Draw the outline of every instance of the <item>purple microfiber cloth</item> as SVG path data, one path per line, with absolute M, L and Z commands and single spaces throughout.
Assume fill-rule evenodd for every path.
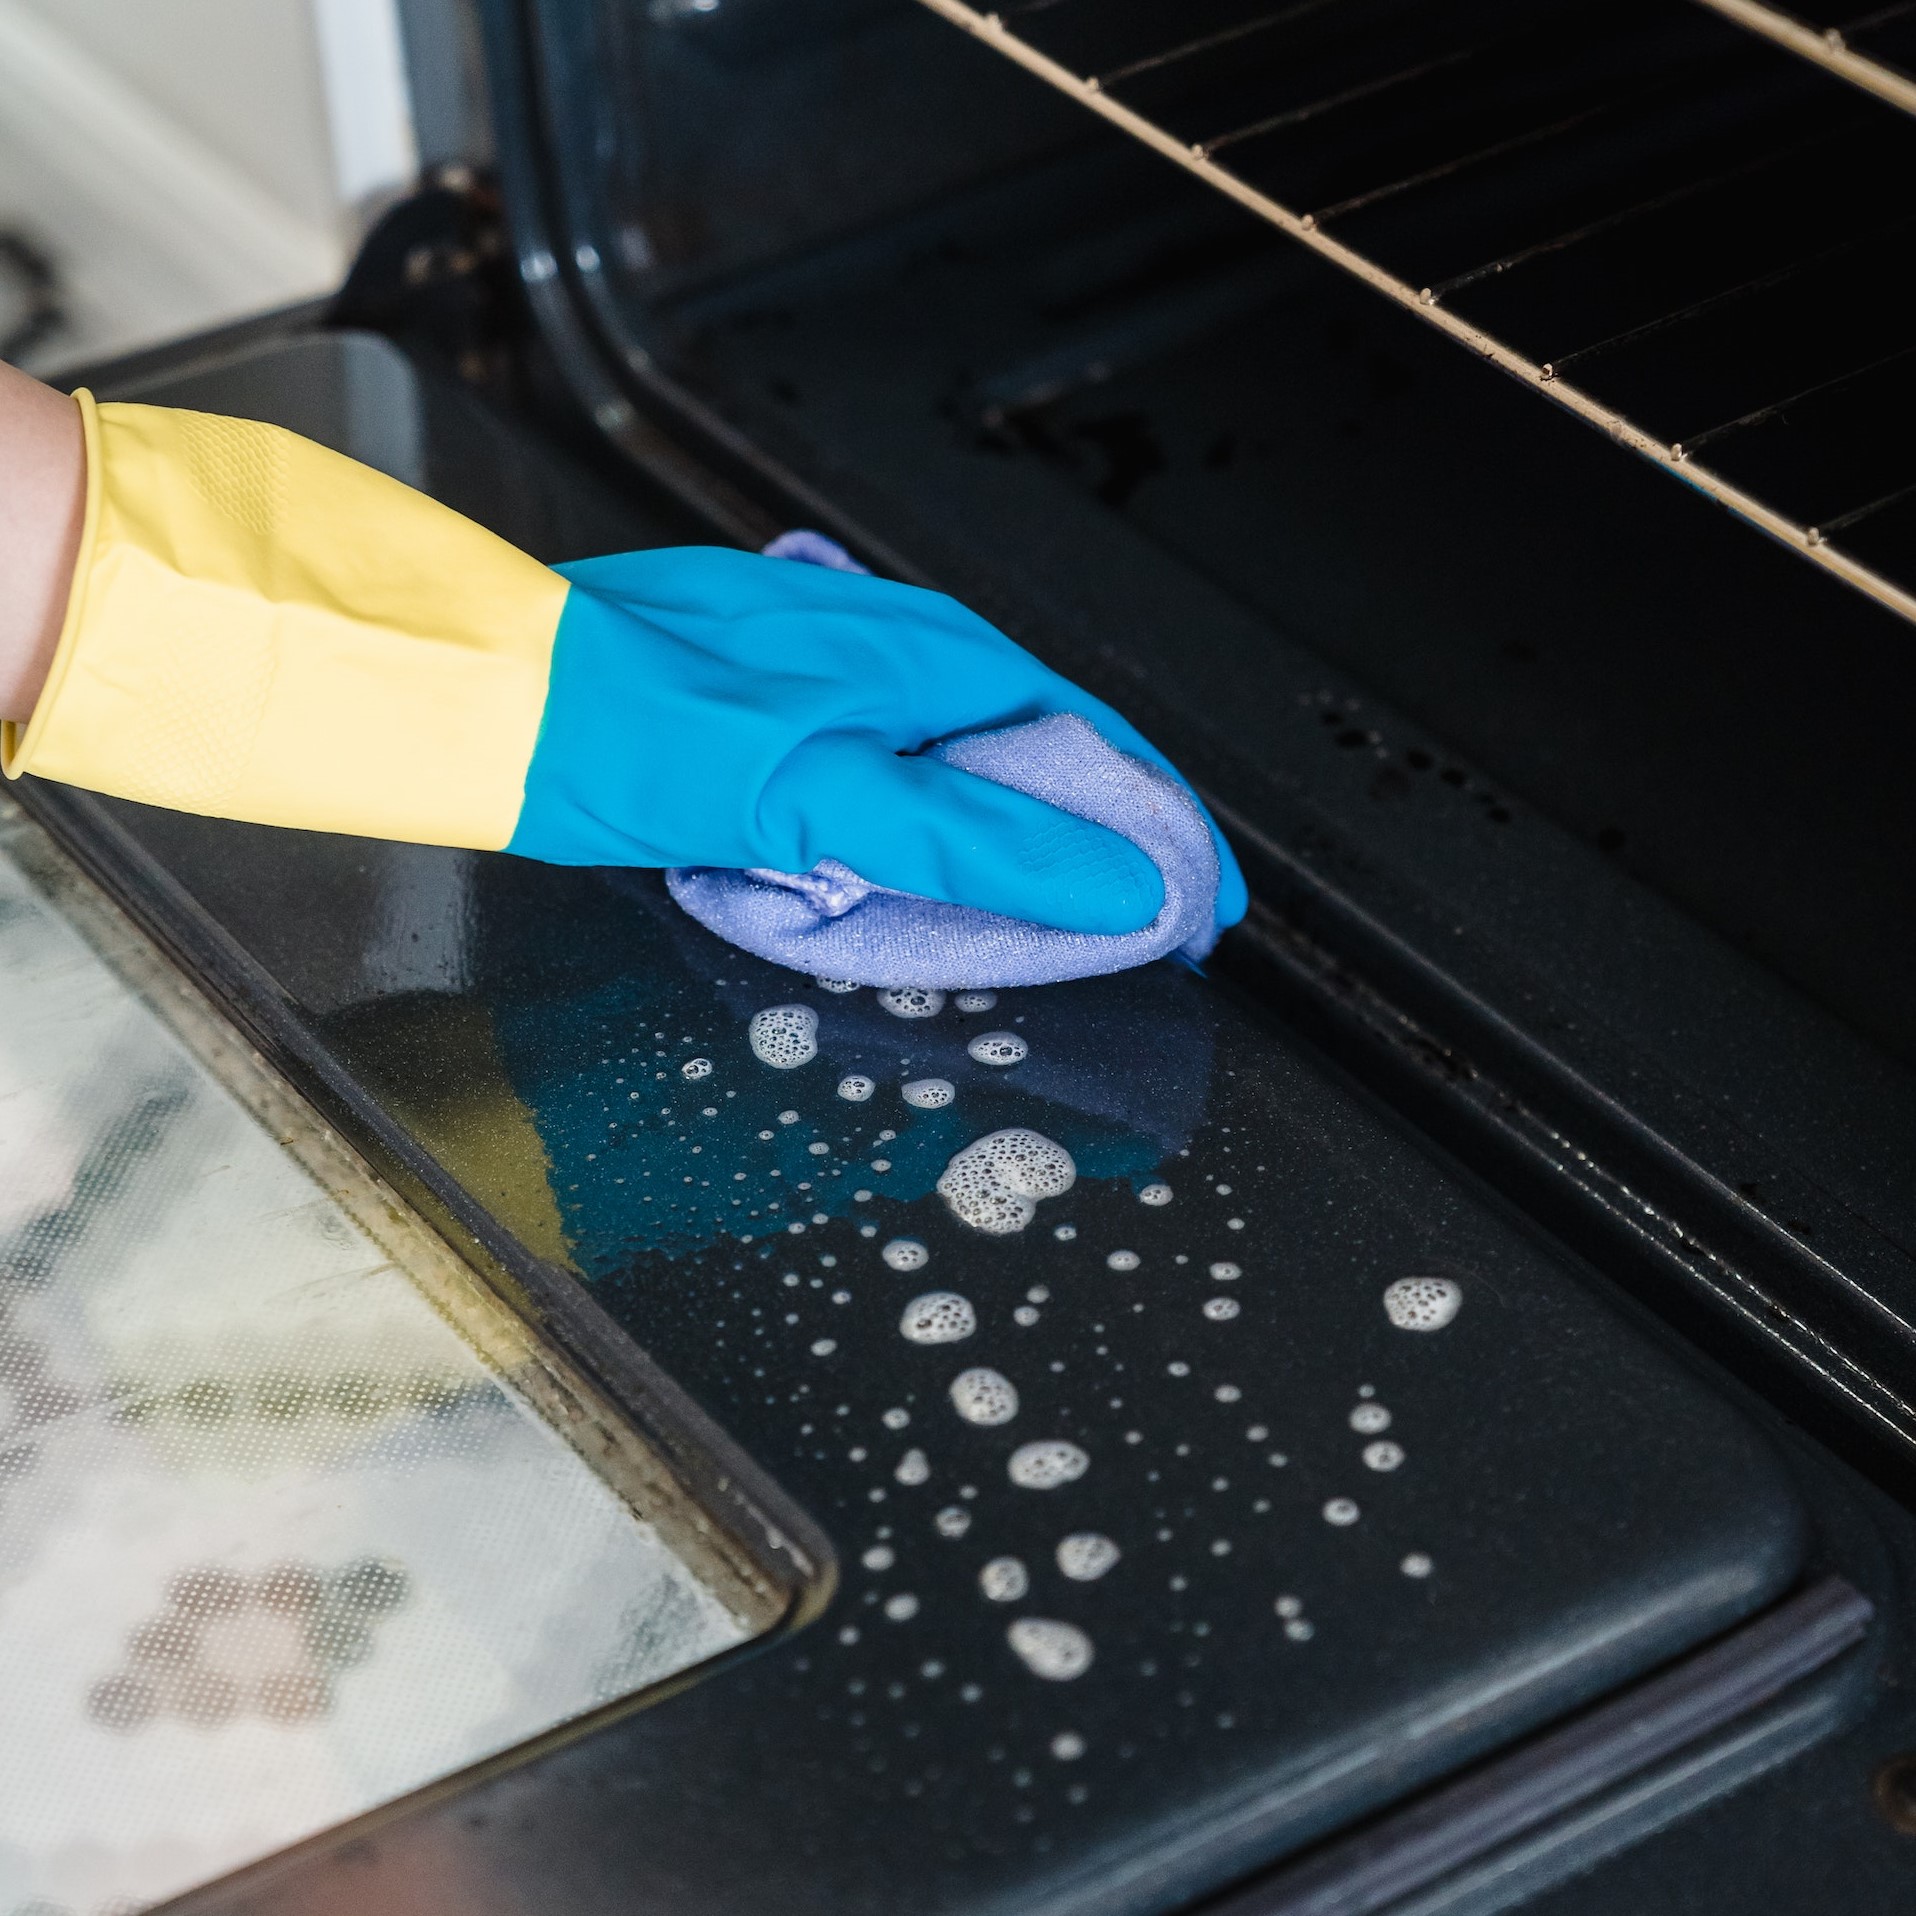
M 1151 856 L 1163 877 L 1164 905 L 1149 926 L 1121 936 L 1070 932 L 875 886 L 835 860 L 823 859 L 808 874 L 681 867 L 665 874 L 672 898 L 704 926 L 753 954 L 804 973 L 866 985 L 953 989 L 1028 986 L 1120 971 L 1175 953 L 1196 962 L 1214 945 L 1219 866 L 1208 825 L 1178 781 L 1112 746 L 1084 719 L 1063 714 L 935 745 L 927 755 L 1117 831 Z

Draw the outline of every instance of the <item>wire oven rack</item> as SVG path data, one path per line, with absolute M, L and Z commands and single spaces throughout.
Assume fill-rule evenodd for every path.
M 1752 0 L 1228 0 L 1012 0 L 988 13 L 959 0 L 920 2 L 1503 369 L 1910 619 L 1916 616 L 1916 319 L 1902 282 L 1916 236 L 1916 119 L 1726 18 Z M 1888 39 L 1916 17 L 1915 1 L 1865 16 Z

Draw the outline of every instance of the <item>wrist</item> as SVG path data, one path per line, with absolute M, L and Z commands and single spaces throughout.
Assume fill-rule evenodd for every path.
M 0 719 L 24 726 L 35 709 L 61 633 L 81 540 L 86 494 L 86 457 L 80 409 L 72 399 L 0 364 Z

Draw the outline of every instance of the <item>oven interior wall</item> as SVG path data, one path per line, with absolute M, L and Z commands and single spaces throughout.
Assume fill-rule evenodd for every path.
M 1039 573 L 1059 598 L 1143 545 L 1191 582 L 1123 643 L 1161 673 L 1198 649 L 1249 708 L 1267 697 L 1269 638 L 1301 645 L 1449 743 L 1459 761 L 1386 759 L 1365 722 L 1327 699 L 1320 719 L 1337 749 L 1377 755 L 1376 800 L 1386 806 L 1421 779 L 1471 783 L 1491 827 L 1511 824 L 1510 793 L 1530 802 L 1905 1062 L 1916 1057 L 1916 1008 L 1906 991 L 1907 859 L 1916 805 L 1903 765 L 1912 635 L 1901 619 L 1826 579 L 1094 122 L 1064 123 L 1046 90 L 903 2 L 818 8 L 806 33 L 755 34 L 746 8 L 722 40 L 609 6 L 600 16 L 623 88 L 579 92 L 595 158 L 558 144 L 563 175 L 604 195 L 578 211 L 625 239 L 594 280 L 602 311 L 674 377 L 910 551 L 962 548 L 975 569 L 1003 560 Z M 721 97 L 752 130 L 737 154 L 709 133 Z M 1206 723 L 1227 741 L 1238 721 L 1215 702 Z M 1250 617 L 1219 621 L 1219 599 Z

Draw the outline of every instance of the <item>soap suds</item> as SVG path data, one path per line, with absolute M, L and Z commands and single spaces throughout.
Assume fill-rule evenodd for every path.
M 887 1242 L 881 1250 L 883 1261 L 894 1271 L 908 1272 L 923 1268 L 929 1261 L 930 1253 L 922 1242 L 908 1238 L 897 1238 Z
M 1387 1288 L 1383 1297 L 1384 1307 L 1390 1322 L 1399 1329 L 1422 1332 L 1436 1331 L 1450 1324 L 1459 1312 L 1463 1299 L 1461 1287 L 1449 1278 L 1413 1277 L 1398 1280 Z
M 842 1099 L 852 1102 L 863 1102 L 871 1098 L 876 1088 L 875 1081 L 870 1077 L 860 1074 L 851 1074 L 841 1079 L 837 1087 L 837 1095 Z
M 958 993 L 953 1001 L 960 1014 L 979 1014 L 995 1008 L 997 1001 L 997 992 L 990 990 L 971 990 Z
M 905 1101 L 915 1108 L 928 1110 L 944 1108 L 955 1100 L 955 1088 L 949 1080 L 933 1077 L 906 1082 L 900 1090 Z
M 1161 1207 L 1171 1203 L 1173 1196 L 1172 1187 L 1166 1182 L 1153 1182 L 1142 1187 L 1137 1194 L 1140 1202 L 1152 1207 Z
M 1011 1602 L 1022 1598 L 1029 1589 L 1029 1577 L 1025 1565 L 1015 1557 L 1001 1556 L 986 1563 L 979 1572 L 980 1589 L 987 1599 L 996 1602 Z
M 1069 1579 L 1081 1582 L 1094 1581 L 1104 1576 L 1120 1560 L 1120 1547 L 1106 1535 L 1094 1532 L 1078 1532 L 1066 1536 L 1057 1545 L 1055 1555 L 1059 1571 Z
M 1094 1660 L 1094 1647 L 1088 1635 L 1075 1625 L 1054 1619 L 1018 1618 L 1007 1628 L 1007 1642 L 1031 1674 L 1048 1681 L 1069 1681 L 1082 1675 Z
M 1012 1482 L 1022 1488 L 1049 1490 L 1077 1480 L 1089 1469 L 1090 1458 L 1078 1445 L 1065 1440 L 1052 1439 L 1033 1442 L 1020 1446 L 1008 1461 L 1007 1470 Z
M 1009 1380 L 996 1370 L 986 1367 L 975 1367 L 958 1374 L 949 1387 L 949 1396 L 959 1415 L 968 1423 L 988 1427 L 1001 1425 L 1015 1418 L 1019 1407 L 1018 1393 Z
M 762 1062 L 779 1069 L 791 1069 L 811 1061 L 817 1054 L 818 1013 L 810 1007 L 799 1005 L 780 1005 L 764 1009 L 754 1014 L 749 1023 L 748 1036 L 752 1050 Z
M 921 1295 L 906 1305 L 898 1328 L 906 1340 L 918 1345 L 935 1345 L 961 1341 L 975 1333 L 977 1326 L 976 1312 L 968 1299 L 954 1292 L 940 1291 Z
M 1005 1235 L 1021 1231 L 1035 1218 L 1037 1201 L 1062 1194 L 1076 1182 L 1076 1165 L 1064 1148 L 1040 1133 L 1024 1127 L 1011 1127 L 985 1135 L 953 1156 L 936 1187 L 960 1220 L 988 1234 Z
M 680 1067 L 682 1076 L 689 1081 L 698 1081 L 710 1076 L 714 1068 L 711 1060 L 703 1057 L 695 1057 L 685 1061 Z
M 1005 1067 L 1022 1062 L 1029 1055 L 1029 1045 L 1020 1035 L 1010 1032 L 998 1031 L 981 1034 L 968 1043 L 967 1052 L 974 1061 L 988 1066 Z
M 895 1016 L 907 1019 L 918 1019 L 936 1016 L 944 1007 L 946 995 L 943 991 L 916 987 L 894 987 L 878 991 L 878 1001 L 885 1010 Z

